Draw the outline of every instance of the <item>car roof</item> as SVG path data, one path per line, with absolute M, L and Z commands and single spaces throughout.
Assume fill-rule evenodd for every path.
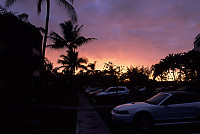
M 117 86 L 115 87 L 108 87 L 111 88 L 127 88 L 123 86 Z
M 168 93 L 174 95 L 182 95 L 184 94 L 188 95 L 199 96 L 200 98 L 200 94 L 196 92 L 182 91 L 166 91 L 162 93 Z

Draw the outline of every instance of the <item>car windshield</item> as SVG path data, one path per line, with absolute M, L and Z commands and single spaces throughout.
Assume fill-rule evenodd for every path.
M 108 88 L 103 91 L 104 92 L 108 92 L 110 88 Z
M 157 105 L 161 102 L 167 97 L 170 95 L 166 93 L 160 93 L 156 95 L 144 102 L 151 104 L 156 105 Z

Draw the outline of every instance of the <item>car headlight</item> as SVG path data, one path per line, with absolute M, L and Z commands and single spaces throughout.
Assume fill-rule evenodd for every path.
M 114 113 L 119 114 L 128 114 L 130 113 L 126 110 L 117 111 L 119 110 L 113 110 Z

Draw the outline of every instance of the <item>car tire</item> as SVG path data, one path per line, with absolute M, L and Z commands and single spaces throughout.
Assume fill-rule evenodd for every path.
M 138 113 L 135 117 L 134 121 L 133 122 L 134 129 L 138 132 L 141 133 L 151 132 L 153 128 L 153 119 L 151 115 L 147 113 L 143 112 L 142 113 Z

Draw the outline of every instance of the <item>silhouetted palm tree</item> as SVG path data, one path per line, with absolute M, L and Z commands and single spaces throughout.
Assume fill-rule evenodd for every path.
M 51 32 L 50 37 L 53 41 L 55 43 L 51 45 L 47 45 L 52 48 L 58 49 L 66 47 L 70 50 L 78 49 L 76 48 L 78 47 L 95 39 L 96 38 L 85 38 L 83 35 L 82 37 L 80 33 L 82 26 L 83 28 L 83 25 L 79 27 L 78 26 L 77 24 L 75 27 L 71 21 L 66 21 L 68 22 L 64 21 L 66 22 L 60 24 L 60 26 L 62 31 L 63 37 L 58 34 L 55 32 Z
M 166 75 L 167 73 L 168 67 L 166 67 L 166 63 L 162 60 L 164 59 L 161 59 L 160 62 L 152 66 L 151 69 L 153 72 L 153 78 L 155 81 L 156 77 L 158 77 L 159 76 L 161 80 L 162 81 L 166 79 Z
M 185 53 L 169 54 L 169 55 L 164 58 L 166 59 L 161 59 L 159 63 L 152 66 L 152 68 L 154 79 L 159 75 L 162 81 L 162 76 L 167 76 L 169 77 L 170 70 L 172 71 L 173 75 L 173 80 L 178 80 L 183 81 L 181 80 L 190 81 L 195 81 L 199 79 L 200 79 L 200 58 L 200 52 L 192 50 Z M 178 77 L 176 78 L 175 72 L 176 73 L 178 74 Z
M 166 59 L 163 59 L 163 60 L 165 64 L 166 69 L 170 74 L 170 70 L 171 70 L 173 75 L 173 79 L 174 81 L 176 76 L 175 75 L 175 69 L 177 68 L 176 63 L 175 55 L 172 53 L 173 54 L 169 54 L 169 55 L 164 58 Z
M 81 68 L 88 69 L 80 63 L 86 63 L 87 60 L 82 58 L 78 58 L 78 52 L 76 52 L 76 49 L 80 46 L 91 41 L 95 39 L 96 38 L 86 38 L 80 34 L 81 28 L 84 26 L 80 26 L 80 28 L 77 24 L 75 27 L 71 21 L 66 21 L 68 22 L 61 23 L 60 26 L 62 31 L 63 37 L 58 34 L 55 32 L 51 32 L 50 37 L 52 39 L 53 43 L 52 45 L 47 45 L 52 48 L 58 49 L 66 47 L 68 48 L 67 53 L 67 55 L 61 55 L 62 58 L 64 58 L 64 60 L 60 60 L 57 62 L 62 64 L 64 65 L 60 67 L 64 67 L 65 69 L 70 71 L 70 73 L 74 75 L 77 68 Z
M 75 75 L 75 73 L 78 68 L 87 69 L 87 67 L 82 64 L 87 64 L 87 61 L 89 61 L 85 58 L 78 58 L 78 52 L 67 50 L 66 53 L 67 51 L 67 55 L 61 55 L 60 57 L 64 59 L 62 60 L 58 60 L 58 64 L 59 63 L 63 65 L 58 68 L 64 68 L 65 72 L 66 70 L 70 72 L 70 75 Z
M 45 55 L 46 45 L 48 34 L 49 17 L 50 15 L 50 0 L 38 0 L 38 8 L 37 6 L 38 14 L 42 13 L 41 12 L 41 7 L 44 1 L 45 1 L 47 6 L 47 9 L 46 14 L 47 12 L 46 19 L 45 30 L 43 44 L 43 58 Z M 66 1 L 68 0 L 57 0 L 58 2 L 63 4 L 67 10 L 73 22 L 77 22 L 77 15 L 75 10 L 73 6 L 68 2 Z M 6 0 L 5 5 L 6 7 L 10 7 L 11 5 L 17 1 L 20 1 L 18 0 Z M 70 1 L 72 4 L 74 0 L 70 0 Z
M 185 70 L 190 80 L 193 81 L 198 80 L 199 82 L 200 78 L 200 52 L 198 51 L 190 50 L 192 51 L 188 51 L 185 55 L 186 58 L 185 63 Z
M 176 65 L 175 65 L 178 70 L 179 68 L 178 76 L 178 80 L 181 81 L 182 81 L 182 77 L 184 65 L 185 57 L 185 53 L 178 53 L 174 55 L 174 59 L 176 63 Z

